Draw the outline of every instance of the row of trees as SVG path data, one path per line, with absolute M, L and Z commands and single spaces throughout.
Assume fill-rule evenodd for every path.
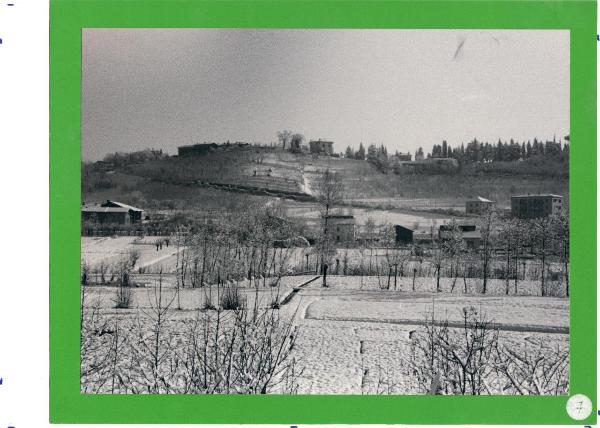
M 569 225 L 568 214 L 525 220 L 508 216 L 500 217 L 495 211 L 491 210 L 480 218 L 477 227 L 481 234 L 479 248 L 468 248 L 462 237 L 462 231 L 454 220 L 441 240 L 432 227 L 431 238 L 432 245 L 431 258 L 436 270 L 437 290 L 439 290 L 441 270 L 447 263 L 454 274 L 454 285 L 460 272 L 464 276 L 474 264 L 479 266 L 477 270 L 481 278 L 481 292 L 486 294 L 490 277 L 505 279 L 505 293 L 509 294 L 512 283 L 514 293 L 518 294 L 519 278 L 525 278 L 524 272 L 527 262 L 535 261 L 539 264 L 540 296 L 549 295 L 548 287 L 551 277 L 557 273 L 550 270 L 551 263 L 557 260 L 561 267 L 561 276 L 564 280 L 564 294 L 569 296 Z
M 330 274 L 366 277 L 375 277 L 379 288 L 394 289 L 415 289 L 416 278 L 432 278 L 432 290 L 453 292 L 457 288 L 469 292 L 488 293 L 492 279 L 492 293 L 498 293 L 502 280 L 505 294 L 530 294 L 536 282 L 538 295 L 569 295 L 569 231 L 568 216 L 563 215 L 531 220 L 524 220 L 490 214 L 482 217 L 477 227 L 481 234 L 479 245 L 474 247 L 468 245 L 458 224 L 452 221 L 440 237 L 438 229 L 432 226 L 427 240 L 407 246 L 396 243 L 394 226 L 390 224 L 378 226 L 368 221 L 361 236 L 350 248 L 339 248 L 332 236 L 330 216 L 340 189 L 336 186 L 323 196 L 320 236 L 311 248 L 274 206 L 252 211 L 252 218 L 226 217 L 218 222 L 208 222 L 192 231 L 186 226 L 180 226 L 170 240 L 175 254 L 174 276 L 178 295 L 181 288 L 206 288 L 208 306 L 215 306 L 213 287 L 232 285 L 259 288 L 278 286 L 283 276 L 301 272 L 324 273 L 324 265 L 328 266 Z M 82 283 L 125 284 L 132 273 L 148 273 L 148 268 L 135 268 L 139 253 L 133 252 L 121 261 L 110 264 L 102 263 L 92 268 L 84 261 L 82 265 Z M 118 287 L 124 298 L 128 292 Z
M 534 138 L 533 142 L 530 141 L 516 142 L 512 139 L 508 142 L 500 140 L 495 144 L 487 142 L 480 142 L 476 138 L 471 141 L 465 146 L 463 143 L 459 146 L 453 148 L 444 140 L 441 145 L 434 144 L 431 151 L 427 156 L 430 158 L 453 158 L 458 160 L 460 164 L 466 164 L 474 162 L 505 162 L 524 160 L 539 156 L 544 156 L 551 157 L 562 156 L 568 159 L 569 149 L 568 136 L 565 142 L 553 140 L 548 140 L 544 142 Z
M 463 232 L 455 221 L 451 222 L 440 238 L 438 227 L 431 226 L 427 240 L 408 245 L 398 244 L 395 239 L 395 230 L 392 224 L 378 225 L 368 220 L 361 235 L 350 249 L 342 249 L 331 246 L 329 251 L 319 251 L 331 268 L 331 273 L 355 276 L 366 277 L 376 278 L 376 285 L 383 289 L 415 290 L 417 278 L 432 278 L 432 287 L 426 290 L 454 292 L 456 288 L 468 292 L 486 293 L 490 292 L 510 294 L 569 295 L 569 232 L 568 215 L 530 220 L 525 220 L 499 216 L 493 213 L 480 219 L 477 229 L 482 233 L 478 247 L 469 246 L 463 238 Z
M 169 156 L 160 149 L 145 149 L 143 150 L 128 152 L 118 152 L 106 154 L 103 159 L 103 161 L 113 166 L 118 167 L 134 164 L 163 159 Z
M 565 142 L 556 140 L 540 141 L 536 138 L 532 141 L 517 142 L 512 139 L 508 142 L 500 140 L 496 143 L 482 142 L 476 139 L 456 147 L 452 147 L 445 141 L 440 144 L 434 144 L 431 150 L 426 156 L 421 146 L 415 152 L 414 160 L 424 159 L 449 158 L 456 159 L 460 166 L 475 163 L 509 162 L 524 161 L 531 159 L 542 160 L 550 159 L 568 164 L 569 154 L 569 139 L 567 135 Z M 349 159 L 366 160 L 372 163 L 383 172 L 387 172 L 390 168 L 391 156 L 388 156 L 388 150 L 384 144 L 376 145 L 371 143 L 366 150 L 361 141 L 357 150 L 349 146 L 345 149 L 344 156 Z M 396 150 L 395 155 L 400 155 Z

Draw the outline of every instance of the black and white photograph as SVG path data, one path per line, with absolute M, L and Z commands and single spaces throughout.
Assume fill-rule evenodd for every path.
M 569 395 L 569 260 L 570 38 L 568 30 L 504 30 L 90 28 L 82 30 L 81 147 L 80 391 L 84 394 L 562 395 Z

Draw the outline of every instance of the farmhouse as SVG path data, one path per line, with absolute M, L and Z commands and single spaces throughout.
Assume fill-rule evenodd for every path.
M 457 172 L 459 165 L 457 160 L 453 158 L 429 158 L 424 160 L 406 161 L 396 160 L 393 165 L 395 172 L 403 171 L 417 173 L 448 173 Z
M 399 152 L 394 155 L 391 156 L 392 159 L 396 159 L 399 161 L 412 161 L 412 155 L 409 153 L 403 153 Z
M 413 238 L 414 230 L 400 225 L 395 225 L 395 240 L 396 244 L 409 244 L 413 242 Z
M 353 215 L 329 215 L 326 219 L 328 227 L 328 230 L 331 234 L 335 243 L 341 243 L 350 242 L 354 241 L 355 220 Z
M 100 205 L 85 205 L 81 207 L 82 221 L 91 222 L 99 224 L 124 224 L 141 223 L 143 218 L 143 209 L 138 208 L 115 201 L 107 200 L 106 202 Z
M 479 247 L 481 240 L 481 232 L 476 229 L 476 225 L 472 224 L 459 224 L 457 226 L 461 233 L 461 238 L 468 248 L 475 249 Z M 452 227 L 449 223 L 444 225 L 440 225 L 439 229 L 438 236 L 440 240 L 446 240 L 451 238 L 452 234 Z
M 478 196 L 476 198 L 466 201 L 466 213 L 469 214 L 480 215 L 484 213 L 492 208 L 494 203 L 491 200 Z
M 511 212 L 514 217 L 526 219 L 545 217 L 561 213 L 563 206 L 563 196 L 552 194 L 538 194 L 536 195 L 519 195 L 511 196 Z
M 334 142 L 320 139 L 318 140 L 310 140 L 309 145 L 310 153 L 328 156 L 331 156 L 333 153 L 333 143 Z

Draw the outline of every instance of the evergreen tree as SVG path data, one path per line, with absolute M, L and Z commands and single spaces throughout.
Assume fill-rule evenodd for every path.
M 378 155 L 378 151 L 377 147 L 373 144 L 371 144 L 368 146 L 367 153 L 367 160 L 376 160 Z
M 422 147 L 419 147 L 415 153 L 415 160 L 424 159 L 424 152 Z
M 365 160 L 365 149 L 362 143 L 363 142 L 361 142 L 357 151 L 355 155 L 355 158 L 359 160 Z
M 349 146 L 346 149 L 345 153 L 345 157 L 351 159 L 355 157 L 355 154 L 353 149 Z

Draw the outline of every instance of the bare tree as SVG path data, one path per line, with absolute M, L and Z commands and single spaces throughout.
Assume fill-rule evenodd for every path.
M 484 295 L 487 291 L 487 286 L 493 250 L 494 240 L 494 229 L 497 216 L 495 210 L 491 209 L 485 211 L 480 220 L 481 240 L 480 254 L 483 284 L 481 289 Z
M 295 153 L 300 153 L 301 149 L 301 147 L 305 139 L 305 138 L 302 134 L 296 133 L 291 136 L 290 144 L 291 142 L 291 151 Z
M 433 224 L 430 229 L 431 249 L 431 262 L 434 268 L 436 276 L 436 287 L 435 291 L 440 293 L 440 282 L 441 272 L 444 264 L 445 258 L 445 254 L 443 246 L 439 236 Z
M 511 257 L 516 258 L 516 250 L 518 237 L 516 233 L 517 219 L 508 217 L 501 222 L 498 240 L 504 251 L 505 255 L 504 277 L 506 285 L 505 288 L 505 294 L 508 295 L 511 275 Z
M 187 268 L 186 249 L 189 230 L 184 226 L 178 226 L 175 233 L 176 251 L 176 273 L 175 271 L 176 281 L 177 309 L 181 309 L 180 289 L 186 286 L 185 284 Z
M 137 370 L 139 380 L 146 392 L 155 394 L 169 391 L 169 381 L 163 367 L 169 360 L 173 351 L 173 342 L 174 338 L 165 331 L 170 315 L 170 309 L 176 297 L 175 293 L 165 300 L 162 284 L 162 272 L 160 272 L 157 286 L 152 287 L 152 292 L 148 291 L 148 298 L 151 304 L 149 309 L 140 310 L 144 318 L 137 317 L 136 342 L 137 346 L 133 350 L 135 359 L 138 365 Z
M 426 318 L 426 324 L 424 328 L 416 332 L 412 340 L 410 364 L 422 391 L 430 394 L 473 395 L 488 394 L 493 393 L 488 384 L 488 380 L 494 369 L 494 352 L 497 347 L 498 339 L 498 331 L 491 328 L 484 314 L 480 313 L 473 307 L 464 307 L 462 311 L 461 327 L 455 331 L 448 326 L 448 321 L 436 322 L 433 311 Z
M 288 130 L 285 130 L 277 132 L 277 135 L 279 142 L 282 146 L 282 147 L 284 151 L 286 149 L 286 145 L 291 142 L 292 134 L 292 132 Z
M 327 168 L 319 174 L 314 183 L 313 190 L 318 203 L 320 207 L 321 217 L 320 255 L 320 264 L 322 268 L 327 254 L 331 252 L 333 244 L 329 231 L 329 220 L 332 210 L 335 206 L 343 201 L 343 195 L 344 187 L 341 178 L 338 174 Z
M 525 244 L 530 241 L 530 231 L 525 222 L 520 219 L 512 219 L 512 226 L 513 228 L 511 232 L 513 244 L 514 283 L 514 292 L 516 296 L 518 293 L 519 269 L 519 263 L 522 261 L 523 266 L 525 266 L 525 259 L 522 258 L 525 251 Z M 525 279 L 525 272 L 523 272 L 523 279 Z
M 451 289 L 451 293 L 453 292 L 456 284 L 459 273 L 460 260 L 467 249 L 462 232 L 455 219 L 453 218 L 447 226 L 447 230 L 445 232 L 444 238 L 441 244 L 443 255 L 450 261 L 450 275 L 453 279 Z
M 554 234 L 557 240 L 560 253 L 561 262 L 563 267 L 563 276 L 565 280 L 565 293 L 568 298 L 569 294 L 569 267 L 570 237 L 569 214 L 568 213 L 562 213 L 554 218 L 553 224 L 554 228 Z
M 547 296 L 546 272 L 548 257 L 553 244 L 553 238 L 552 219 L 548 217 L 541 217 L 532 220 L 530 224 L 532 228 L 533 239 L 535 247 L 535 252 L 536 252 L 540 262 L 540 288 L 541 296 Z

